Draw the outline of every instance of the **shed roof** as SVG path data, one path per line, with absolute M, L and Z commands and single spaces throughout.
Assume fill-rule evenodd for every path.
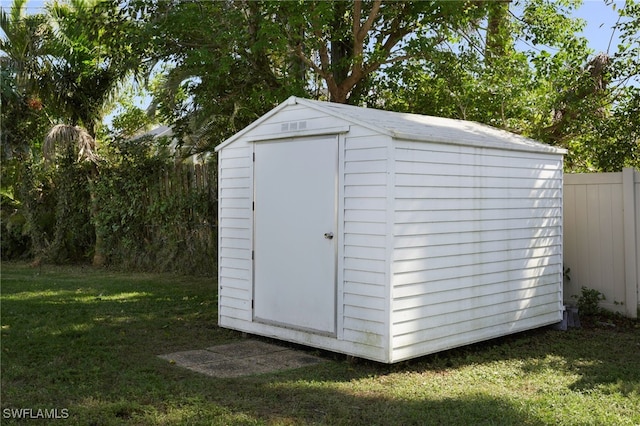
M 565 154 L 567 150 L 551 146 L 520 135 L 475 122 L 407 113 L 401 113 L 334 103 L 310 100 L 292 96 L 284 102 L 251 124 L 216 147 L 216 151 L 221 149 L 285 108 L 290 105 L 299 104 L 340 119 L 357 124 L 397 139 L 414 140 L 418 141 L 465 145 L 521 151 L 526 151 Z

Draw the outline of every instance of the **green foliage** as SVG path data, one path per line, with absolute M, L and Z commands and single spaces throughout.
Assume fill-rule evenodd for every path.
M 598 314 L 602 312 L 602 308 L 600 308 L 599 303 L 601 301 L 606 300 L 605 296 L 600 292 L 594 289 L 590 289 L 582 285 L 581 290 L 581 294 L 578 296 L 572 296 L 577 299 L 577 304 L 579 311 L 579 313 L 588 316 L 593 316 Z
M 213 174 L 201 175 L 196 173 L 196 167 L 176 163 L 175 158 L 149 138 L 134 139 L 115 139 L 110 144 L 113 161 L 101 168 L 99 177 L 94 184 L 96 213 L 94 221 L 98 234 L 103 240 L 103 250 L 110 264 L 127 269 L 165 271 L 211 275 L 215 272 L 217 243 L 215 221 L 217 210 L 213 188 Z M 202 173 L 209 168 L 199 167 Z
M 618 7 L 620 43 L 605 55 L 593 56 L 580 32 L 585 23 L 570 17 L 581 1 L 522 0 L 517 2 L 441 1 L 402 2 L 252 1 L 159 1 L 75 0 L 50 2 L 43 14 L 25 15 L 25 1 L 16 0 L 0 13 L 1 95 L 0 104 L 3 256 L 32 255 L 57 261 L 85 259 L 106 240 L 110 263 L 151 269 L 156 265 L 180 265 L 191 271 L 197 261 L 187 253 L 212 253 L 211 232 L 204 232 L 216 222 L 211 193 L 158 189 L 157 180 L 179 178 L 172 160 L 147 142 L 135 148 L 117 140 L 112 143 L 97 127 L 124 81 L 135 75 L 139 84 L 155 72 L 160 76 L 149 85 L 156 119 L 170 125 L 179 142 L 197 151 L 207 151 L 291 95 L 295 95 L 482 122 L 570 149 L 565 161 L 567 171 L 618 171 L 623 167 L 640 167 L 640 4 L 631 0 Z M 58 123 L 84 126 L 91 136 L 100 136 L 107 163 L 100 165 L 98 174 L 82 165 L 64 161 L 48 171 L 40 166 L 41 145 L 49 127 Z M 143 111 L 126 98 L 121 113 L 112 120 L 115 133 L 127 138 L 149 122 Z M 91 226 L 99 235 L 91 236 Z
M 59 161 L 53 168 L 43 163 L 27 166 L 20 189 L 24 205 L 20 212 L 25 216 L 26 222 L 23 232 L 30 236 L 30 254 L 38 260 L 56 263 L 85 262 L 90 259 L 95 241 L 95 232 L 91 224 L 90 197 L 88 182 L 90 164 L 76 162 L 74 155 L 58 156 Z
M 0 195 L 0 226 L 2 238 L 0 238 L 0 254 L 3 260 L 23 258 L 29 253 L 29 237 L 26 231 L 26 219 L 19 209 L 19 203 L 9 194 L 2 192 Z

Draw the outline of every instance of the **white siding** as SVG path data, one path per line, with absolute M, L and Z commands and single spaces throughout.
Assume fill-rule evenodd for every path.
M 387 179 L 389 167 L 388 158 L 389 138 L 360 128 L 353 128 L 345 141 L 343 186 L 344 200 L 344 234 L 343 241 L 344 263 L 344 281 L 342 286 L 343 298 L 343 339 L 372 347 L 374 351 L 384 353 L 388 345 L 388 287 L 387 214 L 388 198 Z
M 326 134 L 331 133 L 337 133 L 344 130 L 348 123 L 345 121 L 337 120 L 319 112 L 308 108 L 302 105 L 291 105 L 286 107 L 283 111 L 268 118 L 259 125 L 243 135 L 244 139 L 249 141 L 266 139 L 288 135 L 292 136 L 301 135 L 310 135 L 322 133 Z
M 251 309 L 252 289 L 252 262 L 251 258 L 252 242 L 252 146 L 240 141 L 219 152 L 219 262 L 218 267 L 219 281 L 219 324 L 224 325 L 231 319 L 238 319 L 251 321 L 252 313 Z
M 473 123 L 399 114 L 291 98 L 219 146 L 219 325 L 384 362 L 394 362 L 550 323 L 561 320 L 562 244 L 562 151 Z M 337 211 L 336 336 L 253 320 L 253 202 L 254 198 L 253 143 L 275 139 L 339 134 Z
M 394 242 L 392 290 L 392 344 L 394 361 L 550 323 L 560 321 L 562 266 L 562 161 L 560 156 L 482 148 L 399 141 L 396 145 L 396 181 L 394 211 Z

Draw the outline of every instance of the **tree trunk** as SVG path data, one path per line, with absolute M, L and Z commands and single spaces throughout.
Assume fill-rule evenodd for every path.
M 330 47 L 331 51 L 331 67 L 330 71 L 337 86 L 336 90 L 330 90 L 330 101 L 338 103 L 347 103 L 347 97 L 348 91 L 344 90 L 342 83 L 348 78 L 351 67 L 351 61 L 353 54 L 352 23 L 346 21 L 347 11 L 350 6 L 348 2 L 339 1 L 334 3 L 334 18 L 331 33 Z
M 497 0 L 488 2 L 488 20 L 486 37 L 485 56 L 485 61 L 488 66 L 492 61 L 506 56 L 512 42 L 510 37 L 510 33 L 508 28 L 509 18 L 509 4 L 511 0 Z

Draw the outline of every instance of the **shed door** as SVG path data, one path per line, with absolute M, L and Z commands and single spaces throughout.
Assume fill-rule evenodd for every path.
M 320 136 L 255 143 L 254 192 L 254 320 L 323 333 L 335 334 L 336 322 L 336 207 L 338 147 L 338 136 Z

